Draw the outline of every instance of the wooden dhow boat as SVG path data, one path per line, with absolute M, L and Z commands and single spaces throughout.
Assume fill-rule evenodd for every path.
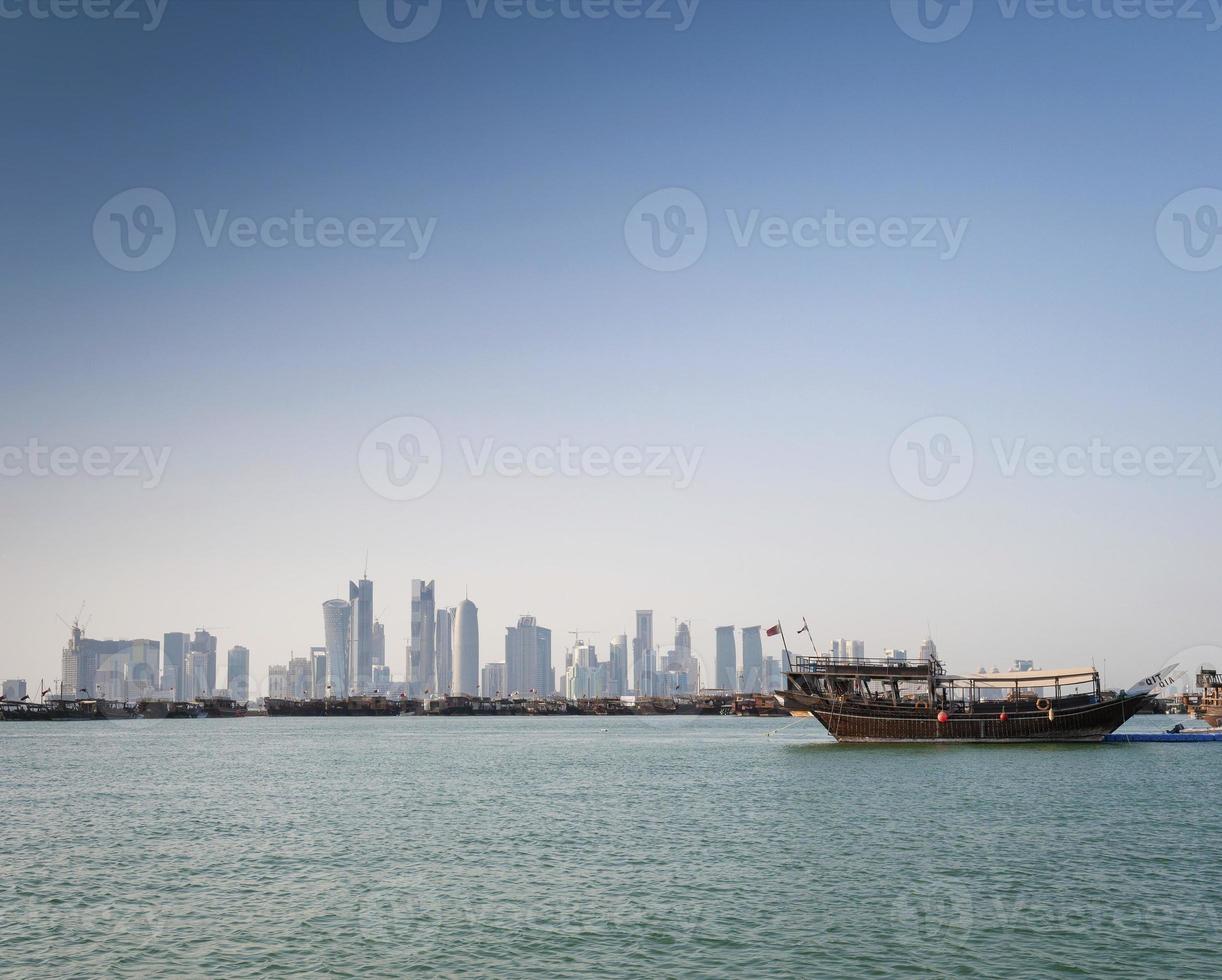
M 787 687 L 775 695 L 792 717 L 816 717 L 838 742 L 1098 742 L 1125 723 L 1172 679 L 1176 666 L 1169 667 L 1120 693 L 1103 690 L 1095 667 L 966 675 L 950 675 L 936 657 L 924 661 L 854 660 L 798 656 L 785 674 Z

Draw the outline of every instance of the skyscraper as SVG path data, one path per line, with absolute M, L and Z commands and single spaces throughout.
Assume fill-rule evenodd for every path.
M 717 688 L 728 691 L 736 691 L 737 657 L 734 626 L 716 627 L 715 668 Z
M 636 631 L 633 642 L 633 681 L 636 691 L 640 694 L 648 695 L 652 693 L 652 675 L 654 671 L 651 662 L 653 650 L 653 610 L 637 610 L 635 616 Z
M 230 697 L 237 701 L 244 702 L 249 699 L 249 650 L 241 646 L 234 646 L 227 653 L 227 687 Z
M 628 670 L 628 640 L 626 634 L 621 634 L 610 644 L 608 694 L 612 696 L 621 696 L 627 694 L 629 689 Z
M 192 650 L 187 654 L 184 666 L 184 684 L 178 695 L 181 700 L 190 700 L 211 695 L 213 690 L 209 683 L 209 674 L 215 664 L 215 653 L 196 650 Z
M 190 643 L 189 652 L 203 655 L 203 660 L 206 677 L 205 691 L 209 694 L 217 688 L 217 637 L 202 629 L 197 629 Z M 194 696 L 199 696 L 199 692 Z
M 327 673 L 327 666 L 326 647 L 315 646 L 310 648 L 311 670 L 311 697 L 317 699 L 326 697 Z
M 484 665 L 481 671 L 480 690 L 479 695 L 486 698 L 507 697 L 505 663 L 501 662 L 492 662 Z
M 850 642 L 848 649 L 848 659 L 857 662 L 863 661 L 865 657 L 864 646 L 864 642 L 859 640 L 854 640 Z
M 309 698 L 312 685 L 312 660 L 308 657 L 292 657 L 287 665 L 286 680 L 288 697 L 297 700 L 304 700 Z
M 358 583 L 349 582 L 349 599 L 352 608 L 349 659 L 349 683 L 353 690 L 359 693 L 366 693 L 372 689 L 373 619 L 373 582 L 363 577 Z
M 384 624 L 375 619 L 373 626 L 372 637 L 372 662 L 373 666 L 381 666 L 385 665 L 385 629 Z
M 168 691 L 183 688 L 185 658 L 189 651 L 190 639 L 188 633 L 178 632 L 164 633 L 162 648 L 162 666 L 161 689 Z
M 454 623 L 452 668 L 453 680 L 452 688 L 455 693 L 474 695 L 479 693 L 486 697 L 493 693 L 487 690 L 479 691 L 479 653 L 478 610 L 473 602 L 466 598 L 454 610 Z
M 742 691 L 756 693 L 764 691 L 765 682 L 761 630 L 759 626 L 742 628 Z
M 350 694 L 349 661 L 351 637 L 352 605 L 339 598 L 323 602 L 324 630 L 326 654 L 328 697 L 343 698 Z
M 444 608 L 436 610 L 435 649 L 435 660 L 437 667 L 437 690 L 442 693 L 455 693 L 453 671 L 453 648 L 454 608 Z
M 515 693 L 523 697 L 535 696 L 542 697 L 551 694 L 556 685 L 551 656 L 551 629 L 539 627 L 534 616 L 521 616 L 516 627 L 507 627 L 505 644 L 506 656 L 506 684 L 511 694 Z
M 411 629 L 408 650 L 408 665 L 407 676 L 410 695 L 414 697 L 422 697 L 426 691 L 433 692 L 437 690 L 437 678 L 435 648 L 435 583 L 431 581 L 412 580 Z

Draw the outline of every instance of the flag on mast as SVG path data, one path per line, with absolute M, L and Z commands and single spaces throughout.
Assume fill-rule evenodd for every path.
M 781 628 L 779 623 L 767 629 L 766 634 L 769 637 L 775 636 L 779 633 Z

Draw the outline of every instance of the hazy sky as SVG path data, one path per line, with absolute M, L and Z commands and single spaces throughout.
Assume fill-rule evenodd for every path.
M 172 0 L 141 19 L 46 16 L 47 0 L 5 0 L 0 26 L 3 326 L 0 580 L 5 616 L 0 675 L 56 678 L 68 619 L 85 599 L 93 637 L 153 636 L 203 626 L 251 649 L 254 676 L 323 640 L 321 605 L 368 565 L 395 675 L 403 674 L 412 577 L 437 579 L 439 604 L 478 603 L 483 661 L 503 659 L 504 627 L 529 611 L 554 630 L 557 662 L 570 629 L 596 630 L 600 652 L 648 606 L 664 642 L 676 616 L 692 619 L 696 652 L 711 658 L 715 625 L 810 621 L 816 638 L 863 638 L 869 651 L 919 644 L 928 624 L 952 667 L 1107 660 L 1110 681 L 1126 683 L 1183 648 L 1222 642 L 1217 594 L 1222 488 L 1219 377 L 1220 216 L 1222 37 L 1208 2 L 1189 20 L 1150 0 L 1116 15 L 1115 0 L 1046 4 L 993 0 L 927 14 L 879 0 L 667 0 L 648 19 L 590 2 L 537 0 L 533 12 L 447 0 L 431 33 L 401 5 L 399 29 L 376 4 Z M 170 450 L 162 478 L 33 474 L 29 440 L 45 447 Z M 485 447 L 529 450 L 562 442 L 587 450 L 584 475 L 513 475 L 513 458 L 473 475 Z M 692 477 L 634 475 L 631 455 L 609 476 L 600 449 L 678 446 Z M 415 500 L 387 499 L 385 463 L 405 482 L 414 450 L 442 465 L 437 485 Z M 336 248 L 285 231 L 294 214 L 338 220 Z M 1145 454 L 1116 474 L 1105 452 L 1127 445 Z

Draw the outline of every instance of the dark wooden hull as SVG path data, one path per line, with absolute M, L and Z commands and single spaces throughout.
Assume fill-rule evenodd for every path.
M 1006 708 L 1007 719 L 1001 720 L 1002 702 L 991 703 L 986 707 L 977 706 L 972 712 L 952 711 L 945 722 L 938 722 L 938 708 L 913 707 L 830 701 L 824 697 L 787 690 L 783 695 L 788 713 L 801 716 L 807 713 L 817 718 L 838 742 L 987 743 L 1070 742 L 1098 742 L 1121 726 L 1147 703 L 1147 697 L 1119 698 L 1057 708 L 1054 703 L 1051 718 L 1048 710 L 1017 710 Z

